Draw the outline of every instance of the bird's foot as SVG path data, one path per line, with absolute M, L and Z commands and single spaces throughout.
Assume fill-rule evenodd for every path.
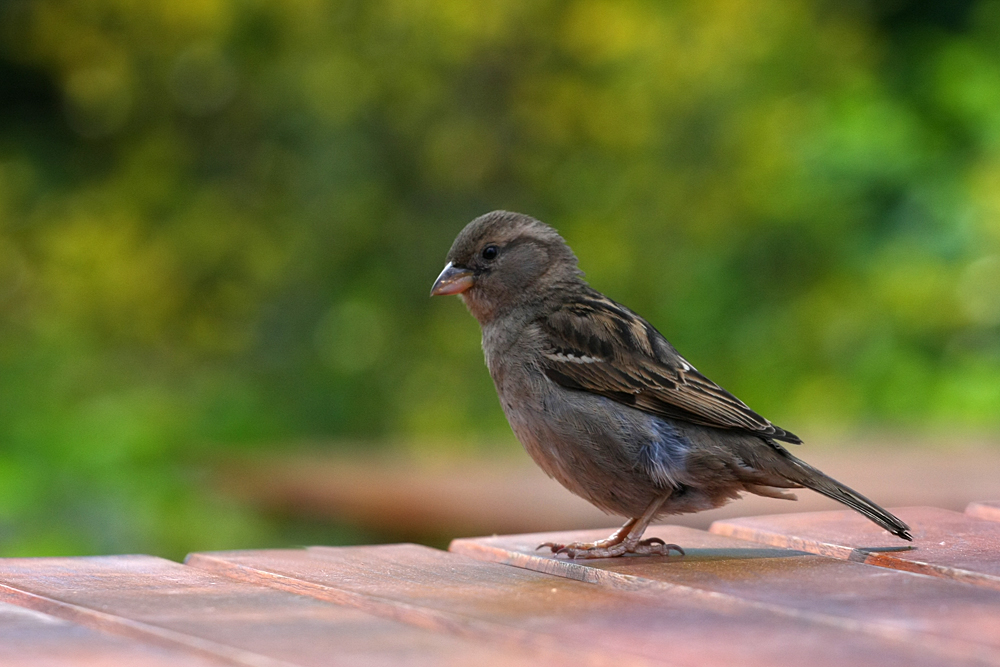
M 675 544 L 668 544 L 659 538 L 650 538 L 643 540 L 619 539 L 615 540 L 616 535 L 608 539 L 591 542 L 578 542 L 563 544 L 549 542 L 539 545 L 538 549 L 549 548 L 555 554 L 563 554 L 571 559 L 582 558 L 606 558 L 619 557 L 629 553 L 644 555 L 669 555 L 671 550 L 678 552 L 681 556 L 685 555 L 684 549 Z
M 536 549 L 550 548 L 553 553 L 563 553 L 567 550 L 572 549 L 572 550 L 605 549 L 621 544 L 623 540 L 617 533 L 608 538 L 591 542 L 575 542 L 567 544 L 548 542 L 539 545 Z

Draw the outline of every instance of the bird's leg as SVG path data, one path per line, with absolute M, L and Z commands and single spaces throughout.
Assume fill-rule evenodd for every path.
M 631 553 L 651 555 L 668 555 L 671 549 L 676 551 L 682 556 L 686 555 L 684 551 L 679 545 L 665 543 L 661 538 L 649 538 L 645 540 L 640 539 L 662 505 L 668 498 L 669 494 L 653 501 L 640 518 L 636 522 L 622 543 L 626 553 Z
M 616 557 L 629 553 L 649 555 L 669 555 L 670 550 L 674 550 L 684 555 L 684 550 L 676 544 L 667 544 L 659 538 L 640 539 L 642 535 L 668 496 L 663 496 L 653 501 L 645 511 L 641 517 L 631 519 L 607 539 L 588 543 L 578 542 L 564 545 L 553 543 L 542 544 L 538 548 L 549 548 L 556 554 L 565 554 L 571 558 L 599 558 Z

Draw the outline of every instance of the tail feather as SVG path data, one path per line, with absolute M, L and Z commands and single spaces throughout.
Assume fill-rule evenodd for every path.
M 795 482 L 800 484 L 834 500 L 842 503 L 855 510 L 896 536 L 908 541 L 913 539 L 908 526 L 897 517 L 864 496 L 802 461 L 788 454 L 799 474 L 790 479 Z

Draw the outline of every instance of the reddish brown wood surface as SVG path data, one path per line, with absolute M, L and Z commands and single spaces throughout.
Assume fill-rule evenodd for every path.
M 0 599 L 110 633 L 128 636 L 137 640 L 235 664 L 260 666 L 297 665 L 408 665 L 529 664 L 525 656 L 513 651 L 502 651 L 439 633 L 429 632 L 333 604 L 271 588 L 251 585 L 202 570 L 145 555 L 87 558 L 0 559 Z
M 979 501 L 977 502 L 971 502 L 966 508 L 965 513 L 970 516 L 976 518 L 993 521 L 1000 521 L 1000 501 Z
M 548 648 L 578 663 L 582 660 L 601 664 L 746 665 L 941 664 L 942 655 L 926 648 L 777 611 L 766 605 L 748 605 L 731 597 L 710 595 L 681 587 L 650 593 L 604 587 L 411 545 L 381 547 L 319 548 L 296 552 L 287 550 L 194 554 L 188 564 L 255 584 L 264 584 L 404 620 L 427 628 L 535 649 Z M 989 664 L 975 659 L 967 664 Z
M 606 537 L 606 531 L 538 534 L 455 540 L 449 549 L 454 552 L 609 587 L 666 596 L 695 596 L 746 609 L 758 608 L 912 644 L 920 644 L 941 655 L 1000 664 L 1000 591 L 972 587 L 945 580 L 783 549 L 677 526 L 652 526 L 646 534 L 683 546 L 686 556 L 570 560 L 535 549 L 541 541 L 565 542 Z
M 835 512 L 742 519 L 716 524 L 712 533 L 675 526 L 654 526 L 647 534 L 684 546 L 687 555 L 570 561 L 535 549 L 541 541 L 593 540 L 609 531 L 522 535 L 456 540 L 450 553 L 415 545 L 225 552 L 193 554 L 185 565 L 147 556 L 20 559 L 0 559 L 0 665 L 250 665 L 257 667 L 332 665 L 663 665 L 709 667 L 716 665 L 961 665 L 1000 665 L 1000 522 L 976 518 L 997 506 L 979 502 L 966 515 L 924 507 L 898 510 L 914 529 L 916 549 L 883 551 L 897 542 L 853 513 Z
M 775 516 L 752 517 L 715 522 L 710 529 L 714 533 L 868 564 L 948 578 L 1000 591 L 1000 524 L 937 508 L 920 507 L 892 510 L 911 526 L 914 540 L 909 546 L 851 510 Z
M 72 665 L 83 667 L 119 667 L 125 665 L 132 667 L 217 667 L 222 663 L 197 657 L 185 652 L 161 648 L 125 638 L 106 634 L 51 616 L 13 605 L 0 603 L 0 665 L 7 667 L 50 667 Z

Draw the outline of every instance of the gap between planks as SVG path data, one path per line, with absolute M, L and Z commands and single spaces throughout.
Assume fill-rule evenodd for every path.
M 649 595 L 626 576 L 618 579 L 626 590 L 577 582 L 581 570 L 531 572 L 499 563 L 478 561 L 413 545 L 395 545 L 382 547 L 314 548 L 305 552 L 271 551 L 192 554 L 188 563 L 251 581 L 345 603 L 359 604 L 374 613 L 389 611 L 402 598 L 409 600 L 407 611 L 420 607 L 419 614 L 402 619 L 424 624 L 430 619 L 462 619 L 441 628 L 510 636 L 509 618 L 502 616 L 508 605 L 522 605 L 518 613 L 549 612 L 552 602 L 541 594 L 549 588 L 560 596 L 563 606 L 554 608 L 555 617 L 529 619 L 533 632 L 517 636 L 534 642 L 546 634 L 558 646 L 586 646 L 588 653 L 600 649 L 602 636 L 623 635 L 609 648 L 620 657 L 642 643 L 658 645 L 680 664 L 772 664 L 775 660 L 823 665 L 847 661 L 920 662 L 939 664 L 944 657 L 954 664 L 999 664 L 993 648 L 951 637 L 899 632 L 886 626 L 881 633 L 864 631 L 864 625 L 853 619 L 784 608 L 744 597 L 680 585 L 666 585 L 658 591 L 667 595 Z M 624 641 L 631 627 L 656 621 L 656 631 Z M 574 625 L 590 623 L 590 633 L 567 633 Z M 484 579 L 500 577 L 519 582 L 517 588 Z M 462 598 L 439 591 L 451 583 L 462 592 Z M 662 559 L 612 559 L 654 564 Z M 789 647 L 779 655 L 766 653 L 782 645 Z M 579 617 L 580 610 L 594 612 L 586 622 Z M 718 642 L 719 636 L 728 636 L 732 644 Z M 746 635 L 747 644 L 738 642 L 739 633 Z M 834 655 L 833 645 L 845 654 Z
M 1000 596 L 993 591 L 977 589 L 910 573 L 896 572 L 675 526 L 653 526 L 647 534 L 684 546 L 688 553 L 684 558 L 644 557 L 572 560 L 535 550 L 538 543 L 594 540 L 603 536 L 601 531 L 508 536 L 454 540 L 450 549 L 457 553 L 607 587 L 654 595 L 697 596 L 723 604 L 761 610 L 872 635 L 898 642 L 919 644 L 942 655 L 960 656 L 990 664 L 1000 664 L 1000 638 L 991 619 L 1000 613 Z M 951 615 L 945 623 L 935 610 L 938 604 L 951 604 Z
M 0 560 L 0 597 L 102 631 L 193 652 L 229 664 L 248 666 L 304 665 L 308 666 L 405 664 L 426 666 L 479 664 L 492 666 L 536 664 L 539 656 L 519 651 L 485 647 L 443 634 L 429 633 L 349 608 L 244 582 L 150 556 L 14 559 Z
M 914 538 L 912 545 L 903 543 L 855 512 L 849 510 L 749 517 L 715 522 L 709 530 L 714 533 L 780 547 L 892 569 L 945 578 L 1000 591 L 1000 524 L 953 511 L 929 507 L 912 507 L 892 510 L 909 524 Z

